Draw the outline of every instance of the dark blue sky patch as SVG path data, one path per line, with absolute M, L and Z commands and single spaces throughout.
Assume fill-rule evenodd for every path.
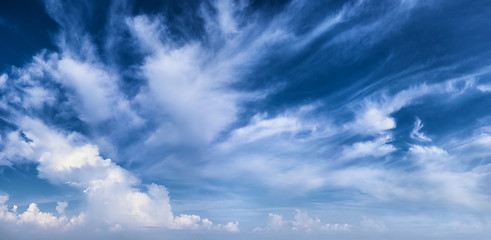
M 19 1 L 9 1 L 0 3 L 0 32 L 2 32 L 2 36 L 0 40 L 0 52 L 2 52 L 0 59 L 0 69 L 6 70 L 12 66 L 21 66 L 25 63 L 31 60 L 32 56 L 42 49 L 49 49 L 54 50 L 56 47 L 53 42 L 54 35 L 59 27 L 56 23 L 46 12 L 42 2 L 37 0 L 21 0 Z

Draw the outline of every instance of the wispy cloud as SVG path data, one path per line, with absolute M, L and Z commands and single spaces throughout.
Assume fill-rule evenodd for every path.
M 439 9 L 454 11 L 454 3 L 436 5 L 419 1 L 398 1 L 381 4 L 370 1 L 318 3 L 296 0 L 283 3 L 261 3 L 245 1 L 204 1 L 198 4 L 121 2 L 105 3 L 45 1 L 47 11 L 60 26 L 54 38 L 57 50 L 42 50 L 22 66 L 12 68 L 0 75 L 0 166 L 7 167 L 28 163 L 35 164 L 39 181 L 76 190 L 83 196 L 74 210 L 70 199 L 56 199 L 48 209 L 39 203 L 23 206 L 5 196 L 0 197 L 0 220 L 17 227 L 36 226 L 41 229 L 66 230 L 82 229 L 107 234 L 138 232 L 190 230 L 201 232 L 227 231 L 235 234 L 253 231 L 259 236 L 282 233 L 295 234 L 384 234 L 402 226 L 425 226 L 439 224 L 440 228 L 486 229 L 489 224 L 474 220 L 488 213 L 490 192 L 485 188 L 489 178 L 490 121 L 485 104 L 489 97 L 489 63 L 484 53 L 469 58 L 456 47 L 461 42 L 453 36 L 460 36 L 471 42 L 458 22 L 450 30 Z M 413 216 L 407 211 L 432 207 L 430 211 Z M 461 212 L 472 216 L 467 220 L 453 221 Z M 447 213 L 441 222 L 429 215 Z M 229 200 L 234 207 L 221 205 Z
M 430 141 L 432 140 L 423 134 L 425 133 L 420 132 L 423 127 L 424 126 L 419 118 L 416 118 L 415 125 L 414 123 L 414 128 L 412 131 L 410 136 L 415 139 L 422 141 Z

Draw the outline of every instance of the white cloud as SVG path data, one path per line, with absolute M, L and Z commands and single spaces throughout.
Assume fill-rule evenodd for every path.
M 419 118 L 416 118 L 415 125 L 410 135 L 411 138 L 416 139 L 422 141 L 432 141 L 431 139 L 424 135 L 425 134 L 419 131 L 422 129 L 423 125 L 424 126 Z
M 307 213 L 301 212 L 301 211 L 297 209 L 296 212 L 298 213 L 294 216 L 294 220 L 291 221 L 291 230 L 296 231 L 304 231 L 311 232 L 312 230 L 321 228 L 321 222 L 319 218 L 311 218 Z
M 265 55 L 266 49 L 286 38 L 285 34 L 273 23 L 264 25 L 252 20 L 239 24 L 241 14 L 245 9 L 245 5 L 238 5 L 228 1 L 218 1 L 213 3 L 213 11 L 202 5 L 200 13 L 204 21 L 206 38 L 212 43 L 205 43 L 194 41 L 175 43 L 166 31 L 167 27 L 162 19 L 148 17 L 143 15 L 125 19 L 127 26 L 139 47 L 145 50 L 146 56 L 143 64 L 140 68 L 141 74 L 148 82 L 148 87 L 143 88 L 136 99 L 139 105 L 144 107 L 147 111 L 160 120 L 162 132 L 167 132 L 167 125 L 173 126 L 172 131 L 185 140 L 176 141 L 187 142 L 208 143 L 213 140 L 232 123 L 236 120 L 237 115 L 241 108 L 241 103 L 263 98 L 268 91 L 260 92 L 250 92 L 238 91 L 231 87 L 234 83 L 246 81 L 245 75 L 255 63 Z M 166 144 L 169 139 L 166 134 L 158 135 L 154 134 L 149 138 L 155 145 L 160 139 L 162 144 Z M 252 41 L 250 36 L 255 36 Z
M 396 124 L 394 119 L 388 116 L 390 112 L 384 111 L 375 107 L 368 107 L 363 113 L 359 115 L 354 124 L 359 132 L 373 133 L 377 133 L 395 128 Z
M 240 94 L 228 89 L 227 84 L 236 81 L 235 73 L 226 62 L 216 62 L 212 65 L 208 65 L 208 61 L 218 61 L 213 59 L 208 59 L 211 55 L 199 43 L 191 43 L 178 48 L 172 48 L 159 40 L 159 38 L 149 40 L 148 37 L 157 32 L 160 25 L 143 16 L 128 20 L 128 24 L 134 35 L 142 44 L 155 49 L 154 53 L 147 57 L 144 64 L 141 68 L 143 74 L 148 81 L 148 88 L 137 97 L 142 101 L 141 106 L 157 105 L 162 111 L 170 116 L 172 122 L 179 122 L 180 135 L 189 136 L 189 139 L 196 139 L 207 142 L 213 139 L 217 133 L 223 130 L 226 126 L 234 121 L 238 109 L 236 105 L 241 98 Z M 149 22 L 152 24 L 145 24 L 141 22 Z M 149 26 L 154 28 L 148 30 Z
M 380 223 L 377 222 L 370 218 L 363 216 L 363 219 L 360 224 L 363 229 L 367 231 L 371 231 L 384 232 L 386 228 L 384 224 Z
M 23 104 L 25 108 L 33 107 L 34 108 L 38 108 L 42 107 L 43 103 L 53 104 L 51 103 L 53 103 L 55 99 L 54 98 L 49 91 L 41 87 L 35 86 L 36 87 L 26 88 L 25 91 L 29 96 L 28 98 L 24 99 Z
M 64 214 L 65 209 L 68 207 L 68 202 L 65 201 L 61 202 L 58 201 L 57 203 L 56 210 L 60 215 Z
M 156 227 L 177 228 L 194 228 L 193 218 L 185 215 L 174 218 L 169 201 L 168 192 L 165 187 L 155 184 L 148 185 L 146 193 L 138 188 L 140 180 L 110 160 L 101 157 L 96 146 L 85 143 L 82 137 L 75 134 L 64 135 L 48 127 L 36 120 L 25 118 L 18 122 L 25 134 L 31 141 L 26 143 L 18 134 L 12 135 L 6 146 L 22 146 L 9 152 L 9 154 L 23 157 L 39 163 L 38 169 L 40 177 L 45 178 L 56 183 L 65 183 L 83 189 L 87 197 L 89 208 L 86 212 L 86 218 L 93 224 L 100 224 L 112 226 L 119 225 L 124 228 Z M 51 213 L 41 213 L 34 203 L 25 213 L 19 215 L 20 222 L 37 222 L 44 226 L 55 226 L 69 220 L 54 217 Z M 59 202 L 57 209 L 61 214 L 67 204 Z M 221 229 L 233 231 L 236 225 L 224 225 Z M 207 219 L 203 219 L 200 223 L 208 228 L 212 223 Z
M 328 224 L 322 223 L 319 218 L 312 218 L 306 213 L 296 209 L 296 213 L 292 220 L 284 220 L 283 216 L 281 215 L 270 213 L 268 214 L 268 218 L 265 227 L 258 227 L 254 229 L 255 232 L 262 231 L 283 231 L 306 232 L 311 232 L 334 231 L 346 231 L 351 229 L 351 225 L 347 224 Z
M 233 222 L 229 222 L 225 225 L 222 226 L 223 229 L 230 232 L 238 232 L 240 231 L 238 225 L 239 227 L 239 222 L 237 221 Z
M 371 141 L 357 142 L 350 146 L 344 148 L 343 152 L 343 156 L 349 159 L 367 157 L 382 157 L 395 151 L 397 149 L 390 144 L 387 143 L 393 139 L 389 136 L 382 136 Z
M 251 181 L 277 189 L 297 189 L 290 194 L 301 194 L 314 189 L 324 186 L 326 183 L 325 166 L 321 163 L 301 162 L 295 158 L 279 158 L 271 154 L 264 153 L 260 154 L 237 154 L 238 156 L 227 158 L 228 161 L 218 162 L 214 164 L 210 164 L 203 170 L 205 176 L 214 178 L 227 179 L 242 179 L 246 177 Z
M 275 214 L 271 213 L 269 213 L 268 216 L 267 225 L 267 229 L 276 230 L 280 230 L 286 227 L 287 222 L 284 221 L 282 215 Z
M 326 224 L 322 226 L 322 229 L 329 231 L 347 231 L 351 229 L 352 227 L 351 225 L 347 224 Z
M 215 2 L 218 18 L 217 16 L 218 24 L 222 34 L 227 35 L 231 34 L 235 34 L 239 31 L 237 26 L 238 24 L 235 20 L 234 15 L 237 15 L 237 10 L 241 10 L 239 9 L 235 9 L 236 7 L 240 7 L 240 5 L 235 5 L 233 1 L 227 0 L 223 0 L 225 1 L 217 1 Z
M 197 42 L 176 43 L 169 38 L 163 19 L 140 16 L 127 19 L 126 23 L 137 43 L 148 54 L 139 70 L 149 85 L 144 87 L 136 99 L 127 99 L 118 88 L 119 75 L 95 59 L 81 60 L 64 47 L 62 55 L 46 54 L 26 70 L 23 81 L 36 79 L 46 70 L 59 83 L 70 90 L 68 97 L 82 120 L 94 124 L 123 117 L 136 126 L 143 121 L 132 109 L 133 104 L 141 104 L 148 115 L 161 125 L 143 143 L 159 148 L 165 145 L 195 141 L 210 143 L 222 131 L 235 121 L 243 101 L 258 98 L 258 93 L 247 94 L 231 90 L 228 85 L 242 80 L 242 72 L 261 57 L 260 50 L 291 37 L 279 23 L 279 17 L 254 32 L 250 26 L 257 23 L 240 23 L 240 9 L 223 0 L 216 4 L 216 15 L 203 11 L 207 33 L 216 35 L 219 39 L 207 46 Z M 343 158 L 383 157 L 395 151 L 389 132 L 396 127 L 395 112 L 426 95 L 443 93 L 458 94 L 473 86 L 472 81 L 459 79 L 431 85 L 422 84 L 389 96 L 378 93 L 353 107 L 354 120 L 344 125 L 345 129 L 331 129 L 336 139 L 329 138 L 315 139 L 316 128 L 327 124 L 309 122 L 295 114 L 282 114 L 272 117 L 258 114 L 246 126 L 233 130 L 227 142 L 234 145 L 230 151 L 220 156 L 228 162 L 219 162 L 220 168 L 212 169 L 216 175 L 253 178 L 262 184 L 275 188 L 296 189 L 295 194 L 323 187 L 340 187 L 354 189 L 383 201 L 405 200 L 423 202 L 427 201 L 454 202 L 461 204 L 482 206 L 484 201 L 478 189 L 486 170 L 482 168 L 467 172 L 455 162 L 461 152 L 455 156 L 439 147 L 413 146 L 402 160 L 415 164 L 418 168 L 413 174 L 376 165 L 371 168 L 351 167 L 344 169 L 331 168 L 330 164 Z M 200 216 L 183 214 L 174 217 L 169 204 L 167 188 L 153 183 L 142 189 L 140 180 L 111 160 L 101 156 L 98 147 L 77 134 L 58 132 L 34 121 L 24 119 L 21 128 L 32 142 L 27 142 L 20 136 L 21 130 L 9 133 L 4 141 L 6 145 L 0 156 L 0 164 L 9 164 L 26 158 L 38 162 L 40 176 L 56 183 L 64 183 L 84 189 L 90 206 L 87 216 L 106 225 L 112 231 L 141 226 L 164 227 L 179 229 L 220 229 L 238 232 L 238 222 L 230 222 L 225 225 L 215 224 Z M 284 220 L 282 216 L 270 213 L 266 229 L 294 228 L 298 231 L 329 230 L 346 230 L 350 226 L 345 224 L 322 224 L 318 218 L 313 218 L 299 211 L 293 221 Z M 43 103 L 53 103 L 52 92 L 33 83 L 26 91 L 27 98 L 23 100 L 13 95 L 13 102 L 23 103 L 25 108 L 39 108 Z M 344 10 L 328 17 L 303 38 L 308 44 L 345 20 L 351 13 Z M 473 153 L 488 157 L 489 137 L 484 135 L 471 144 L 462 146 L 462 150 L 479 149 Z M 33 205 L 25 216 L 47 226 L 55 222 L 50 214 L 41 213 L 37 205 Z M 374 136 L 371 140 L 358 142 L 348 146 L 341 143 L 345 135 L 359 134 Z M 424 141 L 430 141 L 420 130 L 424 126 L 417 121 L 411 136 Z M 394 18 L 388 17 L 365 28 L 365 32 L 376 29 Z M 358 37 L 359 28 L 354 29 L 344 37 Z M 4 211 L 2 216 L 15 216 L 16 206 L 10 211 Z M 56 209 L 61 215 L 66 206 L 61 202 Z M 307 139 L 301 139 L 295 134 L 309 132 Z M 488 91 L 485 85 L 478 85 L 477 90 Z M 238 154 L 233 158 L 226 158 L 229 152 Z M 364 225 L 370 226 L 371 219 L 364 220 Z M 279 139 L 267 140 L 276 136 L 283 136 Z M 206 169 L 217 167 L 211 163 Z
M 2 195 L 0 198 L 0 221 L 7 223 L 15 223 L 21 225 L 27 225 L 31 224 L 41 228 L 47 229 L 47 228 L 60 230 L 64 231 L 69 230 L 82 225 L 85 223 L 85 215 L 83 212 L 76 216 L 69 218 L 62 214 L 62 212 L 60 213 L 61 217 L 56 217 L 51 213 L 41 212 L 39 208 L 36 203 L 31 203 L 25 212 L 21 213 L 17 213 L 17 206 L 15 205 L 13 206 L 12 211 L 8 211 L 8 206 L 5 204 L 8 200 L 8 196 Z
M 251 142 L 259 139 L 283 133 L 289 133 L 294 134 L 298 131 L 304 128 L 300 119 L 292 116 L 279 116 L 272 118 L 267 119 L 265 114 L 261 115 L 255 115 L 247 126 L 241 128 L 235 129 L 232 133 L 231 141 L 234 141 L 235 139 L 240 140 L 247 142 Z
M 200 216 L 194 215 L 181 214 L 181 215 L 175 217 L 174 219 L 175 229 L 192 229 L 196 230 L 200 229 L 209 230 L 221 230 L 231 232 L 239 232 L 239 222 L 237 221 L 233 222 L 229 222 L 225 225 L 219 224 L 215 224 L 210 220 L 206 218 L 201 218 Z
M 478 84 L 477 89 L 483 92 L 491 92 L 491 86 L 489 85 L 479 85 Z
M 385 92 L 377 92 L 357 103 L 353 110 L 355 114 L 355 119 L 344 126 L 346 130 L 350 130 L 358 134 L 369 135 L 377 135 L 386 134 L 387 131 L 396 128 L 396 122 L 391 115 L 399 110 L 412 104 L 417 100 L 428 95 L 447 94 L 451 96 L 456 96 L 461 94 L 467 90 L 475 87 L 474 83 L 474 79 L 469 76 L 465 76 L 460 78 L 448 80 L 440 83 L 430 84 L 423 83 L 398 92 L 392 96 L 388 96 Z
M 0 75 L 0 89 L 3 88 L 5 88 L 5 85 L 8 78 L 8 75 L 4 73 Z
M 90 123 L 98 123 L 106 120 L 114 116 L 122 117 L 126 119 L 128 123 L 135 125 L 141 124 L 143 120 L 133 112 L 128 101 L 121 94 L 117 84 L 118 78 L 117 74 L 106 69 L 102 66 L 95 63 L 81 62 L 74 59 L 68 54 L 64 54 L 57 62 L 52 64 L 57 67 L 50 72 L 57 81 L 74 91 L 75 95 L 71 96 L 73 102 L 79 102 L 82 104 L 73 104 L 80 115 L 82 119 Z
M 65 216 L 57 217 L 50 213 L 41 212 L 38 207 L 35 203 L 31 203 L 28 208 L 24 213 L 18 215 L 18 223 L 22 224 L 29 223 L 35 224 L 43 228 L 50 228 L 65 229 L 73 227 L 80 224 L 84 222 L 84 215 L 82 212 L 79 216 L 71 218 L 69 221 Z
M 423 169 L 421 176 L 427 184 L 434 187 L 431 197 L 438 199 L 444 198 L 450 201 L 473 208 L 486 206 L 489 199 L 480 190 L 480 184 L 488 174 L 487 171 L 483 172 L 476 168 L 464 171 L 465 163 L 461 162 L 459 155 L 454 155 L 450 154 L 445 150 L 435 146 L 428 147 L 416 145 L 410 148 L 409 152 L 409 156 L 413 158 Z
M 177 229 L 211 229 L 213 226 L 213 222 L 206 218 L 201 218 L 200 216 L 194 215 L 181 214 L 181 215 L 175 217 L 174 221 Z
M 6 204 L 9 198 L 7 195 L 0 195 L 0 220 L 5 221 L 16 221 L 17 217 L 15 213 L 15 211 L 10 212 L 8 211 L 8 207 Z
M 69 106 L 75 110 L 79 118 L 90 124 L 98 124 L 104 121 L 118 119 L 124 122 L 126 127 L 140 125 L 144 121 L 132 110 L 130 102 L 118 87 L 119 75 L 104 65 L 94 60 L 77 60 L 78 58 L 72 55 L 67 47 L 63 45 L 61 54 L 42 51 L 33 57 L 33 61 L 21 68 L 16 68 L 11 71 L 12 86 L 9 86 L 9 99 L 4 99 L 4 101 L 19 102 L 24 109 L 39 108 L 44 104 L 53 105 L 59 97 L 68 98 L 69 102 Z M 61 89 L 54 89 L 48 83 L 51 81 L 61 85 Z M 22 92 L 17 92 L 16 87 L 21 88 Z M 92 43 L 88 42 L 85 44 L 89 45 Z M 20 109 L 13 109 L 14 112 Z

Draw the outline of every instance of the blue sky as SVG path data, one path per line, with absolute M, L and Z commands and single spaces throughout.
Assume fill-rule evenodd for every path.
M 0 3 L 0 197 L 0 234 L 7 239 L 316 239 L 488 239 L 491 235 L 491 40 L 491 3 L 487 1 L 421 1 L 417 0 L 361 1 L 227 1 L 85 1 L 23 0 Z

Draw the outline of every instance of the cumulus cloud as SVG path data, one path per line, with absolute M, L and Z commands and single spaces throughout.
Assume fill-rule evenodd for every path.
M 287 221 L 286 223 L 283 219 L 283 216 L 281 215 L 270 213 L 268 213 L 267 228 L 267 229 L 276 230 L 280 230 L 286 227 Z
M 388 116 L 391 113 L 382 109 L 375 107 L 368 106 L 363 112 L 358 115 L 356 120 L 353 124 L 357 132 L 364 133 L 379 133 L 383 131 L 392 129 L 396 127 L 396 124 L 394 119 Z
M 174 221 L 176 225 L 176 228 L 181 229 L 201 229 L 199 228 L 210 229 L 213 225 L 213 224 L 209 219 L 205 218 L 202 219 L 200 216 L 194 215 L 190 215 L 182 214 L 180 215 L 175 217 Z
M 138 188 L 140 180 L 124 169 L 117 165 L 113 161 L 101 157 L 96 146 L 88 143 L 83 143 L 83 138 L 74 133 L 67 135 L 58 132 L 33 119 L 24 118 L 19 123 L 29 141 L 27 142 L 16 134 L 12 134 L 6 146 L 22 146 L 15 151 L 9 151 L 10 156 L 15 155 L 39 163 L 38 169 L 40 177 L 45 178 L 55 183 L 64 183 L 82 189 L 87 197 L 89 208 L 86 213 L 92 224 L 97 223 L 113 226 L 118 225 L 126 228 L 159 227 L 183 229 L 189 228 L 193 230 L 198 222 L 206 228 L 211 228 L 212 224 L 207 218 L 201 220 L 199 216 L 192 215 L 190 216 L 184 215 L 174 218 L 169 202 L 168 191 L 164 186 L 153 184 L 147 185 L 145 192 Z M 31 204 L 28 210 L 24 213 L 19 215 L 20 222 L 38 222 L 42 225 L 49 226 L 60 225 L 65 219 L 58 219 L 50 213 L 40 212 L 36 204 Z M 228 224 L 218 228 L 234 232 L 236 224 Z M 56 208 L 59 213 L 63 213 L 66 203 L 60 202 Z
M 285 220 L 282 215 L 271 213 L 268 214 L 267 222 L 265 227 L 258 227 L 254 229 L 255 232 L 262 231 L 282 231 L 305 232 L 314 232 L 337 231 L 345 231 L 349 230 L 352 226 L 348 224 L 323 224 L 319 218 L 312 218 L 306 213 L 296 209 L 296 213 L 292 220 Z
M 225 225 L 219 224 L 215 224 L 210 220 L 206 218 L 201 218 L 200 216 L 194 215 L 181 214 L 181 215 L 175 217 L 174 219 L 175 229 L 191 229 L 218 230 L 222 230 L 230 232 L 239 232 L 239 222 L 237 221 L 233 222 L 229 222 Z
M 239 229 L 239 222 L 237 221 L 233 222 L 229 222 L 225 225 L 221 226 L 218 227 L 221 228 L 222 228 L 227 231 L 232 232 L 237 232 L 241 231 Z
M 65 201 L 61 202 L 58 201 L 57 203 L 56 210 L 59 214 L 63 214 L 65 210 L 68 206 L 68 202 Z
M 84 224 L 85 220 L 85 215 L 83 212 L 76 216 L 69 218 L 63 214 L 63 211 L 59 211 L 60 217 L 55 216 L 51 213 L 41 211 L 36 203 L 31 203 L 25 212 L 21 213 L 17 213 L 17 207 L 15 204 L 10 212 L 6 203 L 8 200 L 8 196 L 3 194 L 0 198 L 0 221 L 7 223 L 15 223 L 21 225 L 33 225 L 38 227 L 42 229 L 53 229 L 66 231 L 82 225 Z

